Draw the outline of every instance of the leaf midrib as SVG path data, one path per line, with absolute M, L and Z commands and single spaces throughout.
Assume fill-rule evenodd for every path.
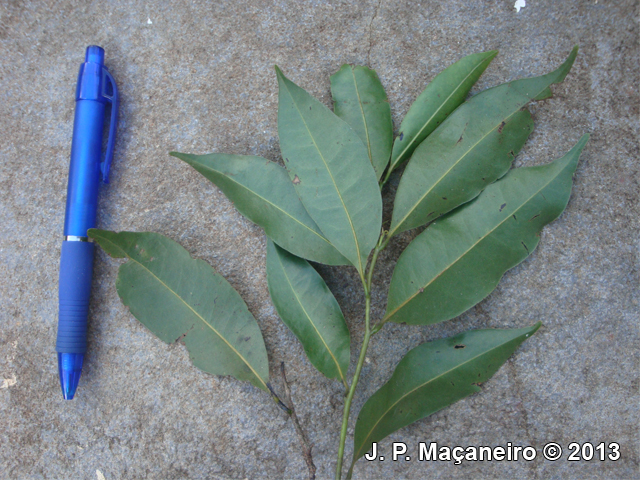
M 101 237 L 103 240 L 108 242 L 121 251 L 127 258 L 147 271 L 151 277 L 156 279 L 159 283 L 172 293 L 190 310 L 218 336 L 248 367 L 254 375 L 262 384 L 267 391 L 269 390 L 266 384 L 262 378 L 245 358 L 238 352 L 236 348 L 232 345 L 208 322 L 196 311 L 179 295 L 157 276 L 140 262 L 131 256 L 122 248 L 107 238 L 105 237 Z M 189 260 L 199 261 L 195 259 L 191 259 Z
M 354 240 L 358 261 L 358 271 L 363 272 L 359 243 L 351 217 L 340 191 L 338 188 L 332 173 L 321 151 L 316 142 L 298 105 L 285 82 L 283 83 L 288 92 L 293 104 L 298 112 L 301 119 L 324 165 L 326 170 L 330 177 L 348 220 Z
M 295 222 L 299 224 L 317 236 L 333 248 L 335 248 L 328 239 L 318 233 L 307 225 L 296 218 L 280 207 L 276 204 L 234 179 L 222 172 L 206 165 L 199 163 L 197 164 L 208 170 L 225 176 L 226 179 L 241 187 L 266 203 L 272 206 L 290 218 Z
M 479 244 L 487 238 L 509 218 L 530 202 L 530 201 L 547 187 L 552 182 L 557 179 L 560 174 L 564 171 L 565 166 L 559 172 L 527 199 L 519 205 L 517 209 L 511 211 L 494 227 L 480 238 L 465 251 L 460 255 L 427 283 L 404 301 L 397 307 L 389 313 L 385 315 L 382 321 L 385 322 L 394 315 L 408 303 L 421 293 L 420 290 L 424 290 L 441 276 Z
M 371 150 L 369 131 L 367 121 L 361 99 L 359 91 L 354 67 L 350 67 L 351 72 L 353 77 L 354 85 L 360 109 L 362 115 L 365 132 L 366 138 L 366 144 L 368 151 L 368 156 L 373 165 L 372 151 Z
M 486 61 L 486 57 L 485 59 L 473 68 L 456 87 L 450 94 L 441 104 L 435 111 L 432 115 L 423 125 L 412 139 L 398 156 L 396 161 L 391 167 L 393 170 L 397 164 L 401 161 L 402 157 L 411 146 L 414 145 L 415 141 L 421 134 L 427 126 L 440 111 L 447 103 L 450 99 L 461 87 L 468 78 Z
M 282 270 L 286 280 L 296 300 L 302 309 L 305 315 L 316 332 L 317 335 L 320 339 L 336 365 L 341 379 L 344 383 L 345 378 L 342 370 L 336 358 L 331 350 L 325 341 L 322 335 L 316 326 L 311 317 L 302 303 L 295 289 L 294 288 L 285 268 L 277 251 L 276 253 L 277 257 Z
M 434 377 L 432 377 L 427 381 L 419 385 L 405 394 L 396 401 L 380 416 L 378 420 L 370 430 L 362 443 L 363 446 L 371 434 L 386 415 L 400 402 L 409 395 L 441 377 L 450 373 L 455 370 L 460 368 L 466 364 L 493 351 L 518 338 L 519 336 L 498 345 L 491 349 L 483 352 L 463 362 L 458 364 L 452 368 Z M 354 456 L 354 461 L 360 458 L 361 446 L 358 450 L 358 456 Z
M 504 122 L 505 123 L 515 114 L 519 111 L 521 107 L 504 118 L 490 130 L 487 132 L 450 166 L 450 168 L 446 170 L 418 200 L 411 207 L 406 214 L 388 234 L 389 237 L 393 236 L 400 227 L 406 221 L 408 217 L 414 213 L 421 203 L 446 176 L 471 152 Z

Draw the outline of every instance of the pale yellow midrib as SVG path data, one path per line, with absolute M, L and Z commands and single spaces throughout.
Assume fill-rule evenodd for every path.
M 438 275 L 433 278 L 425 285 L 421 289 L 424 290 L 454 265 L 459 261 L 482 241 L 484 240 L 498 228 L 510 217 L 515 214 L 543 190 L 563 172 L 564 168 L 552 178 L 525 201 L 515 210 L 510 213 L 492 229 L 479 239 L 457 258 L 442 270 Z M 394 315 L 409 302 L 420 293 L 420 289 L 388 314 L 384 316 L 383 321 L 386 321 Z
M 414 203 L 410 209 L 408 209 L 408 213 L 397 223 L 394 229 L 389 232 L 388 237 L 392 237 L 398 229 L 406 220 L 411 214 L 413 214 L 420 204 L 437 185 L 472 151 L 476 148 L 476 146 L 482 142 L 504 122 L 508 121 L 516 113 L 520 110 L 520 108 L 501 120 L 501 123 L 495 126 L 484 135 L 466 151 L 451 165 L 449 169 L 445 171 L 437 181 L 433 183 L 431 187 Z
M 199 165 L 206 169 L 219 174 L 225 176 L 225 178 L 246 190 L 265 202 L 266 203 L 272 206 L 317 236 L 334 248 L 332 244 L 324 237 L 304 223 L 297 219 L 277 205 L 272 202 L 234 179 L 220 171 L 200 163 L 197 165 Z
M 172 293 L 213 331 L 249 368 L 254 375 L 264 386 L 267 391 L 268 389 L 266 383 L 250 364 L 209 322 L 208 322 L 199 314 L 183 299 L 165 283 L 150 270 L 128 254 L 124 249 L 110 241 L 111 240 L 101 237 L 113 245 L 125 254 L 127 258 L 134 262 L 145 270 L 163 286 Z
M 397 159 L 401 159 L 408 149 L 415 143 L 415 139 L 419 137 L 426 127 L 431 121 L 440 111 L 446 104 L 449 100 L 460 88 L 469 77 L 483 64 L 486 59 L 484 60 L 471 70 L 471 71 L 456 87 L 432 115 L 423 125 L 414 137 L 403 150 L 398 156 Z M 395 166 L 401 161 L 399 160 L 392 165 L 391 164 L 391 169 L 395 168 Z
M 370 139 L 367 121 L 362 104 L 362 101 L 359 93 L 356 76 L 355 77 L 355 72 L 353 67 L 351 67 L 352 77 L 353 75 L 354 86 L 358 100 L 358 104 L 362 115 L 366 138 L 366 144 L 368 151 L 368 155 L 371 162 L 373 163 L 372 152 L 370 143 Z
M 331 179 L 337 194 L 340 200 L 348 220 L 353 235 L 358 261 L 359 271 L 363 272 L 359 243 L 351 217 L 336 183 L 331 171 L 308 126 L 296 102 L 287 87 L 291 100 L 299 114 L 300 117 L 317 151 L 325 166 L 327 172 Z
M 409 211 L 388 235 L 389 239 L 415 209 L 418 204 L 425 198 L 427 194 L 431 192 L 436 185 L 467 155 L 492 132 L 497 128 L 499 128 L 499 124 L 488 132 L 459 158 L 451 168 L 444 173 L 420 199 L 417 203 L 415 203 Z M 521 109 L 537 96 L 546 88 L 550 87 L 550 83 L 534 95 L 530 97 L 528 101 L 508 116 L 503 119 L 501 123 L 508 120 Z
M 345 382 L 345 378 L 341 368 L 336 358 L 313 321 L 311 317 L 302 303 L 297 293 L 294 288 L 283 264 L 279 256 L 276 251 L 276 254 L 284 275 L 290 288 L 294 295 L 296 300 L 302 309 L 305 315 L 321 340 L 327 351 L 330 355 L 337 367 L 341 380 Z
M 427 382 L 421 384 L 405 394 L 395 402 L 381 415 L 379 419 L 370 430 L 365 438 L 367 440 L 373 431 L 391 409 L 392 409 L 406 397 L 417 390 L 422 388 L 426 385 L 451 372 L 480 357 L 481 357 L 503 346 L 508 342 L 505 342 L 489 350 L 483 352 L 471 358 L 440 374 L 435 377 L 430 378 Z M 509 342 L 515 340 L 518 336 L 509 340 Z M 361 451 L 359 448 L 358 455 Z M 353 459 L 356 459 L 355 454 Z

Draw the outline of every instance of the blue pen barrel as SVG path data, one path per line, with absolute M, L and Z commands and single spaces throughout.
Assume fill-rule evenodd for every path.
M 100 169 L 102 154 L 102 145 L 105 109 L 106 100 L 100 94 L 102 75 L 102 65 L 93 63 L 85 63 L 81 69 L 76 98 L 76 107 L 67 192 L 66 210 L 64 230 L 64 236 L 86 236 L 89 228 L 95 227 Z M 84 85 L 88 85 L 94 88 L 80 88 Z

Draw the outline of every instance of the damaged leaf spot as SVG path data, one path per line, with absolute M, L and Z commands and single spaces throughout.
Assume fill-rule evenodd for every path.
M 540 216 L 540 214 L 537 214 L 533 216 L 529 221 L 531 221 Z
M 508 204 L 504 203 L 500 206 L 500 207 L 499 211 L 501 212 L 506 206 Z
M 173 343 L 180 342 L 195 328 L 195 325 L 192 325 L 192 326 L 177 338 L 173 341 L 175 342 Z
M 527 252 L 528 253 L 530 253 L 528 248 L 524 242 L 521 242 L 521 243 Z
M 300 180 L 298 176 L 296 174 L 293 180 L 293 184 L 297 185 L 298 184 L 300 183 Z
M 401 132 L 399 136 L 399 140 L 402 141 L 404 136 L 403 132 Z
M 498 129 L 498 133 L 502 133 L 503 129 L 506 124 L 506 122 L 502 121 Z
M 455 345 L 455 347 L 453 348 L 458 349 L 462 349 L 466 347 L 466 345 L 460 344 L 459 345 Z

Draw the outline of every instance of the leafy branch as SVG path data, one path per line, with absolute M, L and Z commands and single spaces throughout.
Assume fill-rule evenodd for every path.
M 195 155 L 172 152 L 218 186 L 244 216 L 264 228 L 267 236 L 267 277 L 270 294 L 279 315 L 299 340 L 310 362 L 328 378 L 340 381 L 346 390 L 336 465 L 336 479 L 341 480 L 351 408 L 371 339 L 389 322 L 425 326 L 455 318 L 493 292 L 504 273 L 528 257 L 537 246 L 541 229 L 562 214 L 570 197 L 573 174 L 589 135 L 584 135 L 566 155 L 546 165 L 511 169 L 513 161 L 533 130 L 533 119 L 526 105 L 552 96 L 551 85 L 564 81 L 577 55 L 577 46 L 559 68 L 545 75 L 505 83 L 466 99 L 472 87 L 498 52 L 493 51 L 466 56 L 435 77 L 409 109 L 394 140 L 389 102 L 377 74 L 367 67 L 345 65 L 331 77 L 333 112 L 290 80 L 276 67 L 279 89 L 278 128 L 284 167 L 261 157 L 223 154 Z M 316 473 L 309 442 L 296 415 L 282 364 L 286 406 L 270 388 L 267 352 L 257 323 L 236 291 L 205 262 L 194 260 L 180 245 L 158 234 L 91 230 L 90 234 L 111 256 L 129 259 L 119 270 L 116 290 L 133 315 L 166 343 L 183 340 L 196 366 L 212 374 L 231 375 L 270 393 L 291 417 L 312 479 Z M 404 356 L 387 382 L 365 402 L 356 419 L 352 458 L 346 476 L 351 479 L 357 460 L 386 436 L 475 392 L 489 379 L 521 344 L 541 327 L 539 322 L 529 328 L 474 330 L 419 345 Z M 330 289 L 309 261 L 332 265 L 352 265 L 357 271 L 365 293 L 364 334 L 353 377 L 348 379 L 352 339 L 341 310 Z M 372 278 L 380 254 L 399 233 L 426 226 L 399 256 L 391 279 L 385 313 L 381 319 L 371 319 Z M 397 189 L 388 230 L 382 230 L 382 192 L 392 173 L 406 163 Z

